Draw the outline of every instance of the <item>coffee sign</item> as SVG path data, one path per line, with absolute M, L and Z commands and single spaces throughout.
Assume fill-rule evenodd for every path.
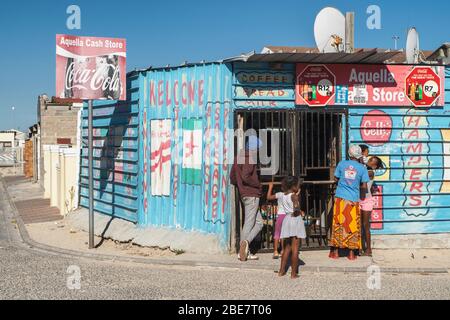
M 65 35 L 56 35 L 56 95 L 60 98 L 67 98 L 89 100 L 126 100 L 126 39 L 88 37 L 84 37 Z

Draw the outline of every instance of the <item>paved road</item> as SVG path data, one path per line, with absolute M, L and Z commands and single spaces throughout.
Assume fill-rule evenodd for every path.
M 393 275 L 381 274 L 381 290 L 371 290 L 367 288 L 367 274 L 301 273 L 300 279 L 279 278 L 275 273 L 268 271 L 235 270 L 212 268 L 156 266 L 121 262 L 89 260 L 85 258 L 73 258 L 29 248 L 22 242 L 14 225 L 14 216 L 5 208 L 9 207 L 4 194 L 0 193 L 0 299 L 292 299 L 450 299 L 450 275 L 409 275 L 405 274 Z M 77 275 L 77 267 L 81 274 L 80 289 L 76 289 L 76 282 L 69 282 L 74 289 L 68 289 L 67 282 Z
M 363 274 L 303 273 L 300 279 L 294 280 L 287 278 L 280 279 L 274 273 L 267 271 L 252 271 L 182 267 L 167 267 L 96 261 L 77 258 L 72 259 L 34 251 L 0 241 L 0 299 L 155 299 L 287 299 L 291 298 L 304 299 L 412 299 L 450 299 L 450 275 L 381 275 L 381 290 L 369 290 L 366 285 L 367 276 Z M 81 289 L 70 290 L 67 286 L 68 268 L 74 265 L 81 269 Z

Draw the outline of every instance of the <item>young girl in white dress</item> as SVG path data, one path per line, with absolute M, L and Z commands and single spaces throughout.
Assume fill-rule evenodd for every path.
M 300 180 L 296 177 L 292 176 L 284 177 L 282 184 L 284 192 L 280 192 L 272 196 L 272 198 L 276 198 L 278 202 L 278 213 L 286 214 L 282 224 L 280 239 L 281 238 L 284 246 L 279 273 L 279 276 L 284 276 L 286 273 L 286 267 L 290 256 L 291 258 L 291 278 L 298 278 L 299 246 L 299 241 L 306 238 L 306 232 L 304 222 L 302 217 L 305 213 L 301 211 L 299 199 L 300 189 Z

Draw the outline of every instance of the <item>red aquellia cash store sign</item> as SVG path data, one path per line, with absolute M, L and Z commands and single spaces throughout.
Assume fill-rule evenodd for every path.
M 70 36 L 70 35 L 56 35 L 56 93 L 57 97 L 62 98 L 102 100 L 126 100 L 126 40 L 124 39 Z
M 296 105 L 307 105 L 311 107 L 335 106 L 372 106 L 387 107 L 402 106 L 431 107 L 444 105 L 444 66 L 425 66 L 395 65 L 333 64 L 319 65 L 297 64 L 296 71 Z

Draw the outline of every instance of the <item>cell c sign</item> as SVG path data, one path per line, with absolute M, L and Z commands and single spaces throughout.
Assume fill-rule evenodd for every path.
M 358 64 L 335 64 L 319 65 L 297 64 L 296 70 L 297 78 L 296 91 L 296 105 L 319 106 L 366 106 L 389 107 L 444 107 L 444 67 L 440 66 L 430 67 L 426 66 L 422 67 L 407 65 L 380 65 Z
M 380 146 L 390 141 L 392 130 L 393 122 L 391 117 L 383 111 L 379 110 L 371 110 L 363 116 L 361 122 L 360 128 L 361 137 L 365 143 L 371 146 Z

